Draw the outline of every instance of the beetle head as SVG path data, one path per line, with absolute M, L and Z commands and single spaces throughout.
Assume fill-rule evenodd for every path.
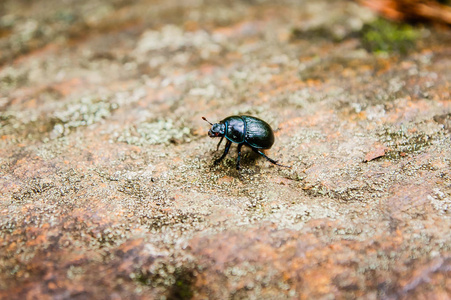
M 213 124 L 210 122 L 204 117 L 201 118 L 210 124 L 212 125 L 211 129 L 208 131 L 208 135 L 211 137 L 223 137 L 225 134 L 225 125 L 222 123 L 217 123 Z
M 224 136 L 225 130 L 225 125 L 221 123 L 214 123 L 208 133 L 209 136 L 212 137 L 220 137 Z

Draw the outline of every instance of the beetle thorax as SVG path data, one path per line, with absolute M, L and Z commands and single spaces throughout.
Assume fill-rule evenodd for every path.
M 221 123 L 214 123 L 208 133 L 209 136 L 212 137 L 223 137 L 225 134 L 225 124 Z

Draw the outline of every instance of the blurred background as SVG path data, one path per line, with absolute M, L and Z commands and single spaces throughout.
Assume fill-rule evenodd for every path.
M 202 0 L 1 0 L 0 11 L 0 299 L 449 299 L 451 271 L 451 138 L 451 38 L 450 1 Z M 219 167 L 214 165 L 217 141 L 207 137 L 209 126 L 201 117 L 216 122 L 232 115 L 254 115 L 268 122 L 275 131 L 275 145 L 265 153 L 291 169 L 274 166 L 244 147 L 240 171 L 235 171 L 236 144 Z

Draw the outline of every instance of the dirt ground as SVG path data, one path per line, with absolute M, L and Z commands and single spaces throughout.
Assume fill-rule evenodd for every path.
M 451 29 L 426 24 L 397 29 L 401 36 L 387 42 L 376 42 L 371 28 L 378 16 L 350 1 L 282 1 L 68 0 L 5 0 L 0 5 L 0 299 L 438 299 L 451 299 Z M 221 155 L 225 143 L 216 151 L 218 140 L 207 137 L 209 126 L 201 117 L 217 122 L 231 115 L 254 115 L 268 122 L 275 129 L 276 143 L 265 154 L 292 168 L 276 167 L 244 147 L 240 171 L 235 170 L 236 144 L 222 163 L 214 167 L 213 160 Z

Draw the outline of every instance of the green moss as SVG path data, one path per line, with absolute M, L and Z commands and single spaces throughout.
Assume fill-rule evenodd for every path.
M 193 285 L 195 278 L 192 269 L 184 267 L 174 267 L 174 273 L 168 271 L 169 267 L 165 264 L 161 264 L 157 272 L 138 271 L 131 276 L 132 280 L 138 284 L 141 285 L 156 287 L 158 286 L 163 287 L 167 290 L 166 298 L 170 300 L 180 300 L 191 299 L 193 296 Z
M 172 287 L 169 296 L 168 294 L 168 299 L 172 300 L 173 299 L 192 299 L 193 295 L 192 285 L 194 280 L 194 275 L 192 271 L 188 269 L 181 268 L 176 270 L 175 277 L 176 280 L 174 285 Z
M 151 285 L 151 279 L 148 275 L 143 273 L 144 272 L 137 272 L 133 274 L 132 279 L 136 282 L 143 285 Z
M 415 153 L 420 151 L 426 147 L 431 145 L 432 137 L 422 132 L 417 132 L 412 134 L 408 134 L 403 130 L 394 131 L 387 129 L 382 134 L 382 139 L 384 143 L 389 149 L 386 153 L 384 157 L 386 159 L 398 159 L 408 154 Z
M 361 32 L 363 46 L 369 51 L 377 53 L 391 53 L 395 52 L 403 54 L 407 53 L 410 49 L 414 47 L 416 42 L 420 35 L 418 31 L 415 28 L 408 24 L 401 24 L 395 23 L 382 19 L 378 19 L 372 23 L 364 26 Z

